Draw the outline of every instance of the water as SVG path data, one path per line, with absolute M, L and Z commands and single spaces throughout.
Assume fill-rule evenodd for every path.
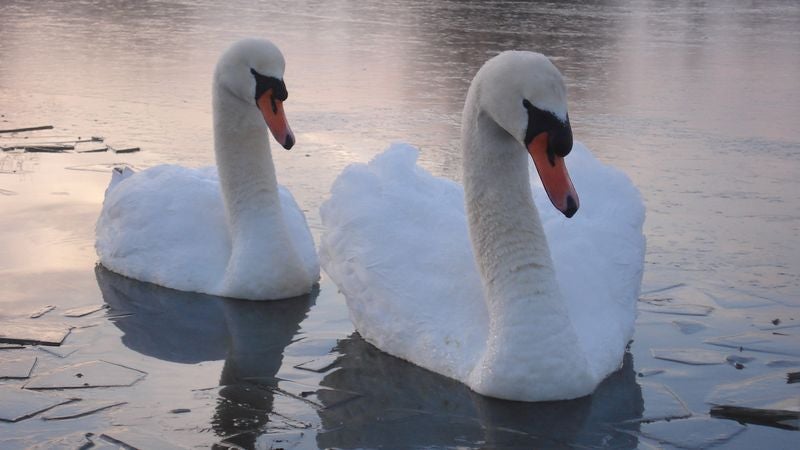
M 44 421 L 38 416 L 15 423 L 0 423 L 0 447 L 14 448 L 40 444 L 81 446 L 89 432 L 149 447 L 211 445 L 222 441 L 242 446 L 353 447 L 702 447 L 721 443 L 730 448 L 791 448 L 798 440 L 796 431 L 711 417 L 711 400 L 728 385 L 742 390 L 742 406 L 800 410 L 797 385 L 784 384 L 786 373 L 800 371 L 800 194 L 800 7 L 793 1 L 704 3 L 686 2 L 383 2 L 228 2 L 225 6 L 206 1 L 78 2 L 5 0 L 0 11 L 0 129 L 53 123 L 56 129 L 26 134 L 35 140 L 103 135 L 113 145 L 142 147 L 136 154 L 0 154 L 0 320 L 22 317 L 50 303 L 59 307 L 38 320 L 77 325 L 62 347 L 72 353 L 62 358 L 39 349 L 0 350 L 0 359 L 13 352 L 37 357 L 34 375 L 85 361 L 104 360 L 147 372 L 147 377 L 130 387 L 60 391 L 90 401 L 123 401 L 128 403 L 75 419 Z M 485 60 L 504 49 L 533 49 L 549 54 L 567 79 L 573 133 L 602 159 L 626 171 L 642 192 L 647 206 L 648 254 L 637 331 L 624 367 L 589 398 L 550 404 L 525 405 L 481 398 L 460 385 L 380 353 L 354 335 L 343 298 L 326 276 L 315 294 L 295 301 L 253 305 L 174 292 L 120 278 L 94 265 L 93 229 L 108 178 L 107 164 L 125 162 L 142 168 L 169 161 L 191 166 L 211 165 L 210 75 L 219 52 L 234 40 L 250 34 L 272 38 L 287 56 L 288 116 L 299 142 L 291 152 L 274 151 L 279 177 L 304 207 L 315 236 L 321 233 L 318 209 L 337 173 L 350 162 L 367 160 L 397 139 L 421 147 L 421 164 L 438 175 L 458 179 L 460 110 L 471 77 Z M 62 318 L 65 309 L 106 302 L 110 309 L 81 318 Z M 708 362 L 723 358 L 725 363 L 692 365 L 653 357 L 666 354 Z M 25 380 L 1 380 L 1 385 L 19 387 Z M 0 143 L 21 140 L 4 134 Z

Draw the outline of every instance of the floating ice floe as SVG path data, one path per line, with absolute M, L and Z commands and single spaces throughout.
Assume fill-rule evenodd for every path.
M 712 307 L 703 305 L 689 304 L 658 304 L 646 303 L 638 306 L 639 311 L 645 311 L 654 313 L 693 316 L 707 316 L 715 309 Z
M 74 401 L 74 399 L 53 395 L 24 390 L 16 387 L 6 386 L 0 386 L 0 421 L 16 422 L 36 415 L 41 412 L 62 404 Z
M 706 402 L 715 406 L 726 405 L 753 408 L 790 411 L 800 413 L 800 388 L 795 384 L 787 384 L 787 372 L 779 371 L 774 373 L 750 378 L 742 381 L 718 385 L 708 396 Z
M 726 362 L 726 354 L 717 351 L 688 348 L 683 348 L 679 349 L 650 349 L 654 358 L 693 365 L 709 365 L 722 364 Z
M 793 430 L 800 430 L 800 389 L 792 385 L 787 376 L 791 376 L 783 371 L 751 378 L 737 382 L 724 384 L 716 387 L 708 396 L 706 402 L 712 405 L 710 412 L 712 416 L 779 428 Z
M 677 420 L 666 422 L 657 422 L 642 425 L 641 434 L 647 438 L 655 440 L 662 444 L 668 444 L 679 448 L 690 449 L 701 449 L 730 442 L 735 436 L 744 431 L 746 427 L 732 421 L 717 420 L 703 417 L 696 417 L 687 419 Z
M 647 382 L 648 383 L 640 383 L 642 390 L 642 394 L 644 401 L 644 410 L 641 418 L 636 420 L 639 422 L 650 422 L 686 418 L 692 415 L 685 403 L 670 389 L 663 384 Z
M 701 322 L 686 320 L 675 320 L 671 322 L 683 333 L 687 335 L 696 333 L 703 330 L 707 328 L 707 326 Z
M 25 379 L 29 377 L 37 361 L 37 357 L 29 354 L 17 354 L 16 353 L 10 355 L 0 354 L 0 379 L 8 378 L 19 379 Z
M 26 389 L 66 389 L 108 387 L 130 386 L 146 376 L 145 372 L 104 361 L 92 361 L 59 368 L 49 373 L 32 378 L 28 383 L 22 386 Z
M 47 305 L 43 307 L 36 310 L 31 313 L 30 312 L 29 318 L 38 318 L 51 311 L 55 309 L 57 307 L 53 305 Z
M 66 325 L 27 320 L 29 321 L 4 321 L 0 329 L 0 343 L 23 344 L 53 345 L 56 346 L 61 344 L 70 332 L 71 328 Z
M 90 434 L 87 438 L 93 444 L 91 448 L 97 447 L 102 448 L 144 449 L 178 450 L 185 448 L 180 446 L 175 445 L 156 436 L 139 431 L 126 428 L 116 428 L 97 435 Z
M 66 317 L 70 317 L 74 318 L 79 317 L 84 317 L 98 311 L 109 308 L 107 304 L 96 304 L 94 305 L 87 305 L 70 309 L 64 312 L 63 315 Z
M 51 346 L 38 346 L 37 348 L 41 351 L 56 356 L 60 358 L 65 358 L 71 355 L 77 351 L 84 346 L 75 345 L 71 345 L 62 345 L 57 347 Z
M 768 332 L 751 332 L 742 334 L 730 336 L 725 336 L 707 339 L 703 342 L 714 345 L 752 351 L 771 353 L 795 356 L 800 356 L 800 335 L 784 333 Z
M 92 401 L 80 400 L 82 401 L 73 402 L 59 406 L 42 415 L 42 419 L 47 420 L 59 420 L 75 418 L 86 416 L 94 413 L 122 405 L 128 403 L 123 401 Z

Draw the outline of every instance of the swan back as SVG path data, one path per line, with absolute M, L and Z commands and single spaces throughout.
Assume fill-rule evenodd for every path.
M 320 244 L 320 259 L 327 273 L 337 284 L 345 296 L 354 325 L 364 338 L 384 351 L 439 373 L 461 380 L 465 379 L 474 366 L 486 343 L 488 316 L 467 232 L 462 188 L 454 182 L 433 176 L 416 165 L 418 149 L 398 142 L 366 164 L 351 164 L 338 177 L 331 189 L 331 196 L 319 209 L 325 228 Z

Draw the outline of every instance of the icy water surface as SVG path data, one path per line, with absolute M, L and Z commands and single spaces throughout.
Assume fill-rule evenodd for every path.
M 453 447 L 472 448 L 591 447 L 632 448 L 797 448 L 800 388 L 796 382 L 800 363 L 800 6 L 795 1 L 698 3 L 694 2 L 427 2 L 343 1 L 327 2 L 37 1 L 4 0 L 0 12 L 0 129 L 53 124 L 52 130 L 0 135 L 0 146 L 102 136 L 112 147 L 141 147 L 137 154 L 0 152 L 0 334 L 56 340 L 61 346 L 0 344 L 0 448 L 129 444 L 141 448 L 198 447 L 365 448 Z M 458 179 L 460 110 L 469 80 L 484 61 L 503 49 L 534 49 L 550 55 L 567 78 L 574 135 L 602 159 L 629 173 L 646 200 L 648 252 L 636 334 L 622 369 L 604 382 L 593 396 L 567 402 L 525 404 L 481 398 L 461 385 L 381 353 L 354 334 L 343 298 L 324 274 L 318 290 L 305 297 L 270 303 L 242 302 L 177 292 L 123 278 L 96 266 L 92 233 L 112 164 L 125 163 L 142 168 L 165 162 L 196 166 L 211 164 L 210 74 L 219 52 L 236 38 L 252 35 L 272 38 L 287 55 L 287 113 L 298 140 L 291 152 L 274 151 L 280 181 L 293 190 L 317 237 L 321 233 L 318 209 L 336 175 L 348 162 L 366 161 L 397 139 L 421 147 L 421 164 L 438 175 Z

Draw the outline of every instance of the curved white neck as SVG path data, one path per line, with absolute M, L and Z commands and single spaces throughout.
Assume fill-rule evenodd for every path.
M 490 312 L 504 310 L 513 304 L 523 305 L 552 300 L 562 303 L 545 234 L 531 194 L 528 168 L 527 153 L 517 141 L 490 118 L 468 102 L 462 127 L 463 173 L 470 236 L 483 281 Z
M 228 93 L 225 89 L 215 87 L 213 101 L 215 152 L 221 187 L 232 233 L 241 229 L 245 226 L 251 215 L 262 213 L 274 205 L 279 205 L 278 187 L 268 139 L 268 130 L 262 117 L 255 105 L 249 105 Z M 252 208 L 257 205 L 268 208 Z
M 577 339 L 557 282 L 550 252 L 538 212 L 533 203 L 528 170 L 528 155 L 523 146 L 479 108 L 475 90 L 471 88 L 465 107 L 462 126 L 463 174 L 469 231 L 477 264 L 481 273 L 489 318 L 488 338 L 485 351 L 471 374 L 470 385 L 479 392 L 505 398 L 504 388 L 517 389 L 521 383 L 531 383 L 531 376 L 540 377 L 541 386 L 530 386 L 532 390 L 541 389 L 547 392 L 547 374 L 540 370 L 554 347 L 579 355 Z M 497 366 L 518 368 L 513 371 L 492 370 Z M 529 373 L 538 366 L 537 374 Z M 536 398 L 540 392 L 530 396 Z
M 268 131 L 264 119 L 255 105 L 247 104 L 219 86 L 215 86 L 213 96 L 215 151 L 221 189 L 227 214 L 232 249 L 222 287 L 224 295 L 243 298 L 250 298 L 255 295 L 269 297 L 271 291 L 281 292 L 285 284 L 293 283 L 297 277 L 307 276 L 294 247 L 284 221 L 277 181 L 268 140 Z M 260 285 L 252 280 L 263 280 Z

